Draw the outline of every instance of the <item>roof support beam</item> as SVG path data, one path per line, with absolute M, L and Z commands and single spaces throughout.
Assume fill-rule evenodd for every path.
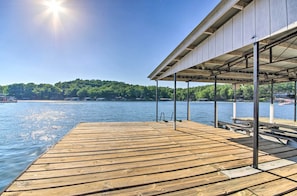
M 277 40 L 273 40 L 269 39 L 263 40 L 260 42 L 263 44 L 267 44 L 262 48 L 265 50 L 269 48 L 273 47 L 277 45 L 277 46 L 281 46 L 286 48 L 297 49 L 297 45 L 296 45 L 293 43 L 297 40 L 296 39 L 291 43 L 286 42 L 291 39 L 297 35 L 297 31 L 294 32 L 288 35 Z
M 233 8 L 240 10 L 242 10 L 249 4 L 243 1 L 239 1 L 238 3 L 233 6 Z
M 239 10 L 243 10 L 245 8 L 241 5 L 236 4 L 237 5 L 235 5 L 232 7 Z
M 218 29 L 214 28 L 210 28 L 208 29 L 203 33 L 210 35 L 211 35 Z

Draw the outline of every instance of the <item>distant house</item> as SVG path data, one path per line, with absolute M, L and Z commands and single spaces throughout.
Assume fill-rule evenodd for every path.
M 11 96 L 0 95 L 0 103 L 16 103 L 17 101 L 17 99 L 15 97 Z
M 209 101 L 208 98 L 199 98 L 198 101 Z
M 160 98 L 160 101 L 172 101 L 172 99 L 170 98 Z
M 92 98 L 88 97 L 86 97 L 82 100 L 87 101 L 92 101 Z
M 79 101 L 80 100 L 79 97 L 69 97 L 64 99 L 66 101 Z

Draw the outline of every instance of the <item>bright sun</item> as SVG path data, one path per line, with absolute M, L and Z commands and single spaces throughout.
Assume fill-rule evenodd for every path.
M 46 1 L 46 3 L 45 3 L 48 8 L 48 11 L 53 14 L 56 15 L 58 15 L 63 9 L 62 4 L 61 6 L 62 2 L 61 1 L 55 0 L 48 0 L 50 1 Z
M 66 15 L 70 15 L 69 14 L 67 10 L 63 5 L 66 1 L 67 0 L 43 0 L 43 5 L 44 5 L 46 9 L 44 13 L 43 12 L 43 17 L 49 19 L 50 22 L 51 20 L 51 27 L 52 27 L 54 32 L 57 33 L 59 29 L 61 29 L 63 26 L 62 22 Z

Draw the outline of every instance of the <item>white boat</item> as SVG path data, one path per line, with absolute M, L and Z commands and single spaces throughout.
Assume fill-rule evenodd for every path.
M 17 99 L 15 97 L 11 96 L 0 96 L 0 103 L 16 103 L 17 101 Z
M 163 101 L 172 101 L 172 99 L 170 98 L 161 98 L 158 100 Z
M 294 104 L 294 100 L 293 99 L 281 98 L 282 99 L 278 99 L 278 102 L 280 103 L 278 103 L 280 106 L 285 105 Z

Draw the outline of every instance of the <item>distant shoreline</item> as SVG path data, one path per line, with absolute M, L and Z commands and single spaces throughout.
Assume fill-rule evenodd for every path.
M 82 101 L 84 100 L 77 101 L 59 100 L 18 100 L 18 102 L 63 102 L 68 103 L 66 102 L 73 103 L 88 103 L 111 102 L 157 102 L 154 100 L 113 100 L 95 101 Z M 214 102 L 213 100 L 205 101 L 200 101 L 194 100 L 196 101 L 189 101 L 192 103 L 198 102 L 201 103 Z M 236 103 L 245 103 L 254 102 L 251 100 L 245 100 L 247 101 L 242 101 Z M 227 103 L 234 102 L 231 100 L 221 100 L 217 102 L 229 102 Z M 173 100 L 169 101 L 160 101 L 159 99 L 159 102 L 174 102 Z M 185 100 L 179 100 L 176 102 L 188 102 Z M 262 102 L 266 102 L 268 101 L 264 101 Z

